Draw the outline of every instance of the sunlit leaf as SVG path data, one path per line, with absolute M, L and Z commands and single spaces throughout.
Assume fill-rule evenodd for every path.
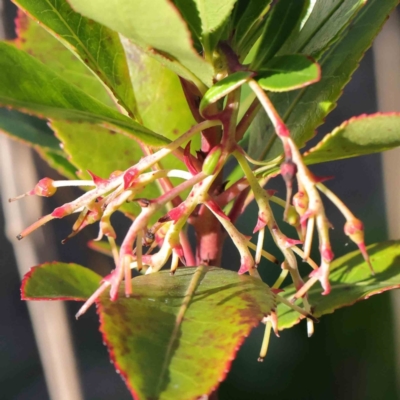
M 234 31 L 232 42 L 233 47 L 237 52 L 237 54 L 242 55 L 243 53 L 247 54 L 248 49 L 253 45 L 258 36 L 256 32 L 261 33 L 261 30 L 263 19 L 270 7 L 271 0 L 238 0 L 237 9 L 235 14 L 232 28 Z
M 129 73 L 124 53 L 117 33 L 99 24 L 84 17 L 72 9 L 67 0 L 14 0 L 16 4 L 36 20 L 75 54 L 81 61 L 87 65 L 112 92 L 124 108 L 133 116 L 135 110 L 135 99 L 129 79 Z M 50 53 L 52 58 L 55 55 Z
M 168 67 L 176 61 L 178 70 L 182 71 L 179 65 L 191 73 L 206 86 L 212 85 L 213 68 L 193 49 L 189 30 L 185 22 L 173 4 L 166 0 L 156 0 L 152 2 L 150 8 L 147 0 L 126 1 L 122 0 L 70 0 L 71 5 L 79 12 L 88 17 L 103 24 L 120 33 L 145 49 L 149 48 L 171 62 L 167 62 Z M 189 77 L 186 71 L 185 77 Z
M 302 24 L 301 29 L 294 32 L 281 49 L 281 54 L 300 53 L 308 55 L 318 56 L 321 51 L 325 50 L 350 23 L 359 10 L 368 2 L 365 0 L 318 0 L 310 3 L 312 3 L 312 8 L 310 14 Z
M 267 286 L 257 279 L 214 267 L 181 268 L 172 278 L 168 271 L 133 278 L 133 296 L 127 299 L 122 294 L 118 302 L 111 302 L 107 296 L 102 296 L 98 310 L 101 321 L 101 330 L 117 369 L 121 372 L 136 399 L 195 399 L 214 390 L 226 374 L 238 348 L 254 326 L 274 308 L 274 298 Z M 185 306 L 188 302 L 188 307 L 185 312 Z
M 319 65 L 311 59 L 302 55 L 288 55 L 284 56 L 278 56 L 271 59 L 258 73 L 257 80 L 261 87 L 265 90 L 279 92 L 288 91 L 304 87 L 316 82 L 320 79 L 321 73 Z
M 344 31 L 332 46 L 325 56 L 318 61 L 322 69 L 321 80 L 317 83 L 297 91 L 286 93 L 271 93 L 270 98 L 280 114 L 285 120 L 296 143 L 301 147 L 314 135 L 315 130 L 324 120 L 327 114 L 335 108 L 336 102 L 342 93 L 344 87 L 357 67 L 364 53 L 371 45 L 372 41 L 380 30 L 388 15 L 399 2 L 395 0 L 369 0 L 353 21 L 351 27 Z M 250 135 L 249 146 L 249 153 L 254 158 L 262 160 L 271 160 L 283 154 L 282 146 L 267 118 L 260 112 L 261 124 L 265 127 L 256 135 Z M 350 13 L 349 18 L 354 17 Z
M 258 50 L 251 65 L 251 70 L 257 70 L 264 66 L 280 49 L 290 35 L 293 30 L 298 24 L 305 12 L 308 4 L 308 0 L 298 0 L 294 1 L 290 0 L 281 0 L 277 2 L 268 15 L 264 29 L 262 33 L 261 40 L 258 46 Z
M 23 300 L 69 300 L 84 301 L 97 289 L 102 278 L 97 274 L 89 269 L 76 264 L 56 262 L 39 265 L 31 268 L 22 281 L 21 290 L 21 295 Z
M 200 112 L 204 113 L 208 106 L 216 102 L 224 97 L 228 94 L 242 85 L 252 77 L 253 73 L 246 71 L 239 71 L 229 75 L 225 78 L 219 81 L 206 92 L 201 101 L 200 106 Z
M 212 40 L 211 36 L 217 33 L 221 34 L 222 33 L 221 29 L 231 13 L 236 0 L 193 0 L 196 4 L 201 22 L 201 38 L 206 54 L 210 55 L 219 38 L 217 37 Z
M 106 293 L 98 300 L 98 309 L 103 337 L 116 367 L 124 377 L 128 386 L 136 399 L 195 399 L 214 390 L 225 376 L 238 349 L 253 328 L 276 307 L 275 297 L 268 287 L 259 279 L 218 268 L 204 267 L 180 268 L 173 277 L 168 271 L 137 277 L 132 280 L 133 295 L 127 299 L 122 293 L 117 301 L 111 301 Z M 23 299 L 63 299 L 84 300 L 96 289 L 101 278 L 86 268 L 73 264 L 54 263 L 36 267 L 25 276 L 22 287 Z
M 16 21 L 16 31 L 18 38 L 13 41 L 17 48 L 23 50 L 36 58 L 49 67 L 55 72 L 62 76 L 69 82 L 73 84 L 103 103 L 113 108 L 117 107 L 115 103 L 107 92 L 105 87 L 94 73 L 72 53 L 72 52 L 34 20 L 26 15 L 22 10 L 18 9 L 18 15 Z
M 112 127 L 117 127 L 133 137 L 148 144 L 158 146 L 164 145 L 169 142 L 161 136 L 154 133 L 125 116 L 97 101 L 66 81 L 46 66 L 27 54 L 6 43 L 0 43 L 0 102 L 0 106 L 7 106 L 42 117 L 75 121 L 86 121 L 99 124 L 106 124 Z
M 323 138 L 323 140 L 305 154 L 305 161 L 310 164 L 342 159 L 380 152 L 391 149 L 400 145 L 400 115 L 397 113 L 381 113 L 370 115 L 362 115 L 351 119 L 345 122 Z
M 369 246 L 368 250 L 375 273 L 375 276 L 371 275 L 370 270 L 359 251 L 352 252 L 334 261 L 331 266 L 330 280 L 331 284 L 331 294 L 324 296 L 321 295 L 321 288 L 317 285 L 311 288 L 308 294 L 308 298 L 313 311 L 313 315 L 318 318 L 325 314 L 329 314 L 340 308 L 351 305 L 358 301 L 366 299 L 375 294 L 378 294 L 388 290 L 400 288 L 400 242 L 386 242 Z M 281 303 L 278 307 L 278 313 L 279 329 L 283 329 L 288 328 L 299 322 L 302 317 L 297 314 L 291 309 Z M 288 298 L 295 293 L 295 289 L 291 286 L 285 288 L 283 295 Z

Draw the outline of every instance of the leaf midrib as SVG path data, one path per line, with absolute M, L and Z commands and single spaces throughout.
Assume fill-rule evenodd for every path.
M 98 69 L 101 72 L 102 80 L 99 75 L 95 73 L 92 69 L 88 67 L 91 72 L 96 76 L 99 81 L 104 83 L 108 89 L 110 89 L 112 92 L 118 99 L 121 105 L 127 110 L 132 111 L 126 104 L 124 100 L 120 97 L 117 90 L 113 89 L 113 84 L 108 78 L 104 70 L 98 63 L 87 49 L 81 39 L 77 36 L 75 32 L 61 15 L 57 9 L 51 4 L 49 0 L 45 0 L 54 13 L 58 16 L 60 20 L 71 34 L 78 44 L 80 44 L 86 55 L 90 58 L 92 62 Z M 78 26 L 79 28 L 83 18 L 84 17 L 80 16 L 80 20 Z M 79 55 L 78 51 L 76 51 L 78 58 L 82 59 Z M 61 35 L 66 42 L 68 43 L 64 35 Z M 100 50 L 100 43 L 98 46 L 98 53 Z M 43 26 L 47 28 L 46 24 L 41 26 Z M 82 64 L 86 65 L 85 63 Z M 47 29 L 50 30 L 50 28 Z M 130 82 L 127 83 L 130 84 Z
M 149 131 L 142 130 L 136 127 L 131 125 L 128 121 L 124 121 L 113 117 L 102 115 L 98 115 L 94 114 L 89 111 L 78 110 L 74 108 L 67 108 L 57 107 L 41 103 L 35 103 L 38 107 L 42 107 L 50 109 L 63 111 L 72 113 L 84 116 L 87 116 L 86 120 L 97 120 L 98 118 L 99 123 L 103 121 L 108 122 L 119 127 L 128 129 L 127 133 L 130 134 L 130 131 L 135 131 L 141 133 L 141 134 L 150 136 L 157 140 L 164 141 L 166 145 L 170 143 L 167 139 L 160 135 L 153 132 Z M 29 113 L 32 108 L 32 103 L 18 100 L 4 96 L 0 96 L 0 104 L 2 107 L 6 107 L 10 104 L 14 104 Z M 7 103 L 1 103 L 4 98 Z M 51 120 L 55 118 L 50 117 Z

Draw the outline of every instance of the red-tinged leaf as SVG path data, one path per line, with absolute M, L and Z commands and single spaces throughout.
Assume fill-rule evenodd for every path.
M 400 113 L 378 113 L 370 115 L 363 115 L 352 118 L 342 124 L 324 137 L 323 140 L 305 154 L 305 159 L 306 163 L 311 164 L 370 154 L 388 150 L 400 146 Z
M 85 301 L 98 287 L 102 277 L 89 269 L 76 264 L 69 264 L 57 262 L 41 264 L 31 268 L 22 281 L 21 290 L 21 296 L 23 300 L 66 300 Z
M 323 296 L 321 293 L 321 287 L 317 284 L 308 291 L 308 299 L 313 310 L 313 315 L 318 318 L 325 314 L 329 314 L 340 308 L 351 305 L 358 301 L 366 299 L 373 295 L 381 293 L 388 290 L 400 288 L 400 241 L 392 241 L 371 245 L 367 249 L 376 275 L 371 275 L 370 268 L 359 251 L 352 252 L 334 261 L 331 265 L 329 278 L 331 286 L 331 290 L 330 294 Z M 280 330 L 291 327 L 300 321 L 303 317 L 290 309 L 285 305 L 281 304 L 278 306 L 279 326 Z M 296 291 L 292 285 L 284 288 L 284 296 L 290 299 Z
M 116 367 L 124 378 L 135 399 L 143 400 L 148 399 L 170 400 L 175 399 L 193 400 L 213 391 L 225 377 L 238 349 L 246 336 L 275 306 L 274 296 L 268 287 L 260 280 L 247 276 L 239 276 L 233 272 L 213 267 L 179 268 L 174 276 L 170 276 L 168 271 L 137 277 L 132 280 L 133 296 L 125 299 L 122 294 L 117 302 L 111 302 L 106 294 L 102 296 L 98 304 L 102 333 Z

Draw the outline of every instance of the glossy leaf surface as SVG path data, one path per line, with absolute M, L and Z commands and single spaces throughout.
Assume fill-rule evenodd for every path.
M 317 284 L 308 291 L 310 305 L 313 309 L 313 315 L 318 318 L 323 315 L 331 313 L 340 308 L 351 305 L 358 301 L 366 299 L 375 294 L 400 287 L 400 242 L 395 242 L 391 241 L 372 245 L 368 247 L 368 252 L 370 256 L 372 264 L 376 274 L 372 276 L 368 267 L 359 251 L 352 252 L 334 261 L 331 266 L 330 280 L 331 284 L 331 294 L 324 296 L 321 295 L 321 289 Z M 283 329 L 288 328 L 300 321 L 301 317 L 286 306 L 281 303 L 278 307 L 278 313 L 279 329 Z M 289 285 L 282 294 L 288 298 L 295 293 L 295 289 Z
M 320 52 L 326 49 L 351 22 L 353 18 L 357 13 L 367 2 L 366 0 L 318 0 L 314 2 L 310 2 L 312 7 L 311 12 L 304 22 L 303 20 L 301 29 L 293 32 L 291 36 L 282 48 L 281 54 L 300 53 L 314 56 L 318 56 Z
M 310 164 L 347 158 L 370 154 L 387 150 L 400 146 L 400 115 L 396 113 L 363 115 L 351 119 L 345 122 L 323 138 L 323 140 L 305 154 L 305 161 Z
M 379 31 L 389 14 L 398 3 L 398 0 L 369 0 L 360 13 L 356 17 L 351 25 L 351 29 L 347 29 L 337 40 L 326 55 L 319 62 L 322 69 L 321 81 L 301 90 L 283 94 L 275 93 L 271 94 L 270 98 L 280 114 L 285 120 L 296 143 L 301 147 L 314 135 L 315 130 L 323 121 L 326 116 L 335 106 L 337 100 L 340 96 L 344 87 L 352 75 L 364 53 L 371 45 L 372 41 Z M 265 128 L 256 135 L 250 135 L 249 152 L 251 157 L 262 160 L 269 160 L 274 159 L 283 153 L 282 147 L 264 113 L 262 111 L 257 118 L 261 120 L 260 124 Z
M 49 68 L 27 54 L 6 43 L 0 43 L 0 90 L 0 105 L 7 106 L 42 117 L 80 121 L 88 121 L 94 123 L 107 125 L 120 128 L 135 138 L 151 145 L 159 146 L 168 143 L 163 137 L 152 132 L 125 116 L 97 101 L 63 79 Z
M 69 264 L 57 262 L 41 264 L 31 268 L 29 272 L 24 277 L 21 288 L 21 295 L 23 300 L 69 300 L 84 301 L 97 289 L 102 277 L 89 269 L 76 264 Z
M 180 268 L 172 278 L 167 271 L 133 278 L 133 297 L 126 299 L 122 294 L 117 302 L 111 302 L 107 296 L 103 296 L 98 307 L 101 321 L 101 330 L 115 364 L 125 379 L 136 399 L 196 399 L 211 392 L 225 376 L 239 346 L 249 333 L 274 306 L 274 298 L 268 287 L 259 280 L 244 275 L 240 276 L 233 272 L 212 267 Z M 179 316 L 185 308 L 184 304 L 189 304 L 181 321 Z
M 97 76 L 66 47 L 39 24 L 34 20 L 26 15 L 20 8 L 16 21 L 16 31 L 18 38 L 13 41 L 17 48 L 23 50 L 37 59 L 70 82 L 88 94 L 105 104 L 113 108 L 117 106 Z
M 236 12 L 234 17 L 232 29 L 234 29 L 233 43 L 233 47 L 240 55 L 246 48 L 250 47 L 248 42 L 253 43 L 252 37 L 257 29 L 260 28 L 263 18 L 269 9 L 271 0 L 239 0 L 238 3 Z
M 293 55 L 279 56 L 273 58 L 258 72 L 257 81 L 264 90 L 279 92 L 288 91 L 304 87 L 316 82 L 320 79 L 321 73 L 319 65 L 311 59 L 302 55 Z
M 66 0 L 14 0 L 16 4 L 24 10 L 66 46 L 104 82 L 121 104 L 132 116 L 135 112 L 135 98 L 129 78 L 129 73 L 124 52 L 118 34 L 104 26 L 86 18 L 74 11 Z M 55 54 L 48 54 L 53 58 Z
M 229 75 L 225 78 L 218 82 L 207 91 L 203 97 L 200 103 L 200 112 L 204 113 L 208 106 L 216 102 L 224 97 L 228 94 L 242 85 L 252 77 L 253 73 L 248 71 L 239 71 Z
M 306 0 L 298 0 L 294 1 L 290 0 L 281 0 L 277 2 L 268 15 L 268 18 L 263 31 L 256 55 L 251 65 L 251 70 L 258 70 L 262 67 L 278 52 L 300 20 L 305 11 L 308 1 Z
M 166 56 L 171 61 L 176 61 L 185 69 L 191 73 L 207 86 L 211 86 L 213 73 L 213 69 L 195 50 L 192 45 L 190 32 L 185 22 L 174 5 L 166 0 L 157 0 L 153 1 L 150 8 L 147 0 L 126 1 L 122 0 L 87 0 L 83 2 L 79 0 L 70 0 L 71 5 L 80 13 L 122 34 L 143 48 L 153 49 L 155 53 Z
M 220 38 L 223 33 L 224 28 L 233 9 L 236 0 L 194 0 L 198 11 L 201 22 L 201 39 L 206 57 L 212 58 L 212 53 Z
M 230 15 L 236 0 L 194 0 L 197 6 L 201 22 L 202 30 L 202 35 L 207 35 L 219 28 L 228 17 Z

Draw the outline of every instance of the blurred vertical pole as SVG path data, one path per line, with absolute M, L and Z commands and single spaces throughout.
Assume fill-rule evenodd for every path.
M 33 188 L 38 180 L 31 151 L 28 147 L 12 141 L 2 134 L 0 140 L 0 192 L 4 211 L 6 235 L 13 246 L 16 260 L 21 278 L 28 272 L 29 268 L 42 262 L 44 258 L 48 260 L 54 256 L 54 244 L 40 231 L 20 242 L 16 241 L 16 235 L 24 228 L 39 218 L 42 214 L 41 199 L 34 197 L 10 204 L 7 199 L 25 192 Z M 83 400 L 65 306 L 62 302 L 41 301 L 43 302 L 27 302 L 29 312 L 44 372 L 49 395 L 51 400 Z M 4 2 L 0 0 L 0 39 L 4 38 L 4 20 L 3 10 Z
M 381 112 L 400 111 L 400 25 L 399 14 L 395 11 L 391 16 L 376 40 L 373 47 L 378 107 Z M 385 193 L 386 213 L 390 239 L 400 239 L 400 148 L 392 150 L 382 154 Z M 394 332 L 395 336 L 396 355 L 397 365 L 397 378 L 398 392 L 400 395 L 400 291 L 393 291 L 392 296 L 395 326 Z

